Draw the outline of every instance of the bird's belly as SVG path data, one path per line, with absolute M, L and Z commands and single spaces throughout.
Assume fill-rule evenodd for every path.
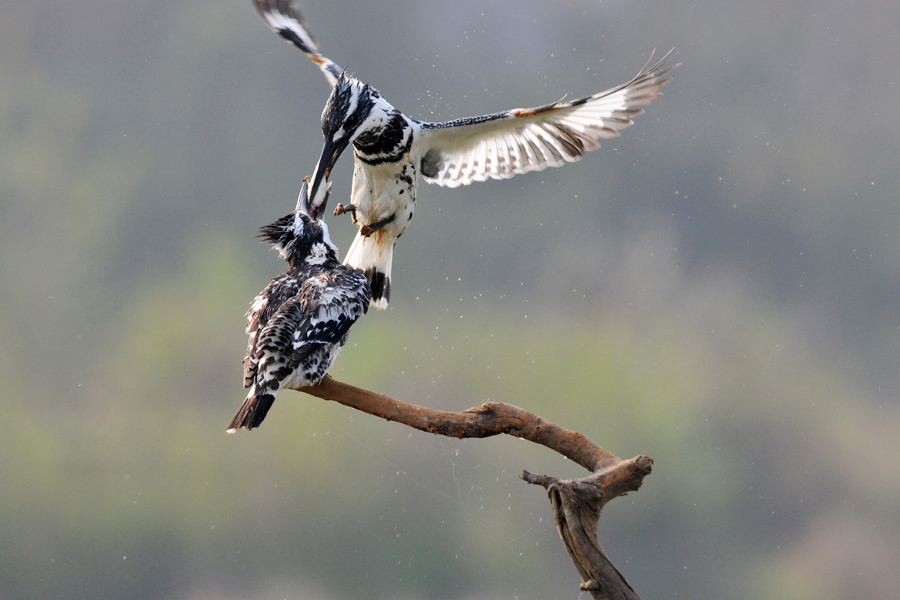
M 377 223 L 384 223 L 382 228 L 396 237 L 401 234 L 412 217 L 415 205 L 415 172 L 411 162 L 400 165 L 386 165 L 375 167 L 356 168 L 352 196 L 352 201 L 356 208 L 356 218 L 359 223 L 370 226 Z

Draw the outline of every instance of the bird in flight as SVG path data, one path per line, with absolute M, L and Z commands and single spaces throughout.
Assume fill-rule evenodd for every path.
M 260 239 L 271 243 L 288 263 L 289 270 L 273 280 L 253 301 L 247 315 L 249 340 L 244 363 L 244 387 L 249 389 L 248 395 L 227 429 L 230 434 L 241 428 L 253 429 L 261 424 L 280 389 L 316 385 L 324 377 L 347 340 L 350 327 L 369 308 L 370 296 L 368 281 L 360 271 L 340 263 L 324 220 L 309 217 L 308 184 L 305 179 L 295 211 L 260 229 Z
M 380 310 L 387 307 L 390 297 L 393 246 L 413 217 L 419 175 L 427 182 L 451 188 L 493 178 L 500 179 L 580 160 L 584 153 L 600 147 L 599 139 L 617 137 L 621 130 L 633 124 L 632 118 L 644 111 L 640 108 L 661 95 L 660 88 L 670 80 L 670 53 L 626 83 L 599 93 L 570 101 L 561 100 L 540 107 L 519 109 L 443 122 L 425 122 L 409 118 L 386 101 L 376 89 L 349 75 L 322 54 L 292 0 L 253 0 L 267 26 L 305 53 L 319 67 L 333 88 L 322 115 L 324 146 L 309 189 L 311 214 L 324 209 L 327 184 L 336 160 L 349 145 L 353 144 L 355 163 L 350 205 L 338 204 L 334 214 L 351 213 L 359 229 L 343 262 L 364 272 L 370 283 L 373 305 Z

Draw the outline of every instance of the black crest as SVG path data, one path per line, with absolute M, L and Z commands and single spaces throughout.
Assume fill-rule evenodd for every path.
M 314 220 L 304 213 L 298 211 L 284 216 L 272 223 L 261 227 L 258 236 L 260 240 L 271 243 L 288 263 L 293 270 L 308 260 L 327 261 L 334 264 L 338 263 L 335 247 L 331 241 L 326 228 L 321 221 Z
M 373 92 L 376 97 L 378 95 L 370 86 L 342 73 L 332 90 L 322 114 L 322 130 L 326 138 L 332 138 L 342 127 L 349 133 L 355 132 L 361 125 L 370 112 L 373 104 Z

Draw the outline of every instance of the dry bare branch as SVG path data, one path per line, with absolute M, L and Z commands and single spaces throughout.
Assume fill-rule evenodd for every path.
M 603 506 L 614 498 L 639 489 L 645 476 L 651 472 L 653 460 L 645 456 L 624 460 L 596 445 L 579 432 L 566 429 L 513 405 L 492 401 L 460 412 L 440 411 L 404 402 L 338 381 L 327 375 L 319 385 L 296 389 L 322 399 L 333 401 L 389 421 L 394 421 L 425 432 L 459 438 L 482 438 L 506 434 L 542 445 L 574 461 L 593 474 L 579 479 L 562 479 L 523 471 L 521 478 L 529 483 L 543 486 L 548 492 L 558 530 L 568 553 L 583 580 L 581 589 L 589 592 L 595 600 L 639 600 L 638 596 L 606 556 L 597 538 L 597 526 Z

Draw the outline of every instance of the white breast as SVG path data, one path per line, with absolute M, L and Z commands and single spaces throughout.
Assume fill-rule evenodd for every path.
M 352 202 L 357 207 L 356 218 L 361 224 L 369 225 L 384 220 L 395 214 L 393 221 L 384 226 L 385 230 L 396 236 L 402 233 L 411 218 L 414 209 L 416 189 L 416 172 L 413 163 L 407 160 L 394 163 L 387 163 L 379 165 L 371 165 L 355 160 L 352 196 Z

